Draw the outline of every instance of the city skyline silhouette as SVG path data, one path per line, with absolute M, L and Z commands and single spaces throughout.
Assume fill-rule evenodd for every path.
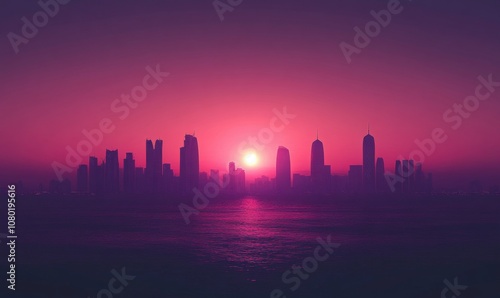
M 198 139 L 193 135 L 185 134 L 184 146 L 179 149 L 180 169 L 173 169 L 170 160 L 163 160 L 163 140 L 157 139 L 154 145 L 152 140 L 146 139 L 146 167 L 136 166 L 135 158 L 140 155 L 133 152 L 125 152 L 125 158 L 121 160 L 118 149 L 112 150 L 106 149 L 105 159 L 100 160 L 94 156 L 88 156 L 88 163 L 77 165 L 76 176 L 67 174 L 59 179 L 52 179 L 46 189 L 41 182 L 39 192 L 67 194 L 71 193 L 109 195 L 144 193 L 170 195 L 180 194 L 186 196 L 192 195 L 194 188 L 203 189 L 208 182 L 213 181 L 219 185 L 225 180 L 229 181 L 229 186 L 224 193 L 233 194 L 311 193 L 335 195 L 344 194 L 429 194 L 436 191 L 432 173 L 423 171 L 424 163 L 410 159 L 395 159 L 393 172 L 390 168 L 386 170 L 384 157 L 376 155 L 375 137 L 368 131 L 362 140 L 362 151 L 361 164 L 350 165 L 346 175 L 335 174 L 331 170 L 331 165 L 325 165 L 325 151 L 318 132 L 315 140 L 311 144 L 309 173 L 292 172 L 291 152 L 286 147 L 278 145 L 275 162 L 275 175 L 266 175 L 259 173 L 257 164 L 257 177 L 247 178 L 245 165 L 251 168 L 256 164 L 238 164 L 237 170 L 235 161 L 228 161 L 228 167 L 221 169 L 200 170 Z M 483 185 L 480 180 L 471 177 L 470 183 L 460 190 L 461 192 L 488 193 L 498 193 L 498 185 Z M 437 188 L 438 193 L 451 191 Z M 258 156 L 253 149 L 250 153 Z

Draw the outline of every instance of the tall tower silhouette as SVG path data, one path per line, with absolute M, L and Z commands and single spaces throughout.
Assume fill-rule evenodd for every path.
M 86 165 L 81 165 L 78 167 L 77 174 L 77 188 L 78 192 L 83 193 L 84 193 L 88 192 L 88 166 Z
M 402 173 L 402 164 L 400 160 L 396 160 L 395 165 L 395 175 L 397 176 L 396 179 L 397 179 L 394 186 L 394 191 L 397 193 L 402 193 L 403 189 L 403 185 L 401 181 L 403 176 Z
M 154 148 L 151 140 L 146 140 L 146 166 L 145 171 L 146 187 L 148 192 L 158 193 L 160 189 L 160 185 L 162 174 L 162 147 L 163 143 L 162 140 L 155 140 L 155 144 Z
M 290 154 L 288 149 L 280 145 L 277 152 L 276 167 L 276 190 L 279 192 L 288 192 L 291 187 L 291 171 L 290 158 Z
M 125 192 L 131 194 L 135 192 L 135 161 L 133 158 L 133 153 L 128 152 L 127 154 L 126 152 L 126 157 L 124 160 L 123 182 L 123 188 Z
M 185 194 L 191 193 L 193 188 L 198 187 L 199 181 L 199 158 L 198 145 L 197 138 L 193 135 L 185 135 L 184 146 L 180 148 L 180 180 L 182 192 Z
M 379 193 L 388 191 L 387 190 L 387 183 L 385 179 L 385 170 L 384 159 L 379 157 L 376 162 L 376 189 Z
M 118 150 L 106 150 L 105 176 L 105 188 L 107 193 L 111 194 L 115 194 L 119 192 L 119 169 L 118 154 Z
M 97 188 L 99 176 L 98 175 L 99 171 L 98 167 L 98 161 L 97 157 L 91 156 L 89 156 L 89 192 L 95 194 L 99 193 L 98 192 L 98 186 Z
M 312 143 L 311 152 L 311 178 L 313 190 L 317 191 L 323 189 L 326 181 L 324 157 L 324 151 L 323 144 L 318 138 Z
M 368 130 L 368 134 L 364 137 L 363 142 L 363 187 L 365 192 L 371 193 L 375 191 L 375 142 L 373 137 Z

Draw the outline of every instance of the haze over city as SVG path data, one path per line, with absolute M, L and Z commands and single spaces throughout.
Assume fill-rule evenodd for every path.
M 145 166 L 144 139 L 164 139 L 164 156 L 177 174 L 179 167 L 178 151 L 185 133 L 196 133 L 200 143 L 200 168 L 204 171 L 214 168 L 225 169 L 229 161 L 243 161 L 238 145 L 268 126 L 275 109 L 285 109 L 297 116 L 258 153 L 259 163 L 252 168 L 247 167 L 248 177 L 272 174 L 276 147 L 283 145 L 290 149 L 292 172 L 308 172 L 310 142 L 319 134 L 325 145 L 325 158 L 334 173 L 346 175 L 349 165 L 360 163 L 361 141 L 370 122 L 377 144 L 377 154 L 391 164 L 401 155 L 407 158 L 416 147 L 414 140 L 429 138 L 434 128 L 443 128 L 449 137 L 425 162 L 425 168 L 431 170 L 442 185 L 454 187 L 477 177 L 489 183 L 499 180 L 498 169 L 500 165 L 497 110 L 500 106 L 497 93 L 484 102 L 455 130 L 442 118 L 445 112 L 475 92 L 479 76 L 493 75 L 493 80 L 500 81 L 498 72 L 500 43 L 494 36 L 500 31 L 496 13 L 485 4 L 470 8 L 463 0 L 452 5 L 425 1 L 401 3 L 403 10 L 391 19 L 398 25 L 389 25 L 359 54 L 351 55 L 352 62 L 348 64 L 339 46 L 340 42 L 353 43 L 355 25 L 361 27 L 374 18 L 368 13 L 378 7 L 374 1 L 361 1 L 354 7 L 347 1 L 316 1 L 305 9 L 300 1 L 274 2 L 259 1 L 245 2 L 236 11 L 224 13 L 224 23 L 220 21 L 209 2 L 204 9 L 200 4 L 122 1 L 119 6 L 98 2 L 73 2 L 61 7 L 59 13 L 15 54 L 8 40 L 0 45 L 3 73 L 0 85 L 3 91 L 2 109 L 6 111 L 2 121 L 1 137 L 5 140 L 0 161 L 2 182 L 22 180 L 35 185 L 53 178 L 52 161 L 64 161 L 67 146 L 75 147 L 83 137 L 81 130 L 98 128 L 102 118 L 110 118 L 116 127 L 90 154 L 104 159 L 105 149 L 119 148 L 123 158 L 126 152 L 136 152 L 138 165 Z M 147 65 L 170 74 L 122 121 L 111 109 L 112 102 L 142 83 Z M 22 15 L 31 16 L 40 8 L 26 3 L 15 3 L 2 11 L 2 28 L 21 34 Z

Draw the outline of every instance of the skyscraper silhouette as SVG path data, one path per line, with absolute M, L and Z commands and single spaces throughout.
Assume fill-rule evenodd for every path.
M 163 173 L 162 192 L 169 194 L 173 193 L 174 191 L 174 184 L 173 186 L 174 180 L 174 174 L 170 164 L 163 164 Z
M 185 135 L 184 146 L 180 148 L 180 177 L 181 189 L 184 194 L 192 193 L 192 189 L 199 186 L 199 160 L 198 145 L 197 138 L 193 135 Z
M 98 179 L 99 179 L 98 174 L 99 169 L 98 168 L 98 161 L 97 157 L 91 156 L 89 158 L 89 192 L 94 194 L 98 193 L 97 189 Z
M 363 187 L 365 192 L 371 193 L 375 191 L 375 142 L 373 136 L 370 135 L 369 130 L 368 133 L 363 140 Z
M 106 192 L 111 194 L 115 194 L 119 192 L 119 169 L 118 154 L 118 150 L 106 150 L 105 178 L 105 184 Z
M 135 170 L 135 193 L 139 193 L 138 194 L 145 192 L 145 186 L 146 184 L 145 179 L 144 168 L 142 167 L 136 167 Z
M 77 174 L 77 191 L 81 193 L 84 193 L 88 192 L 88 169 L 87 165 L 81 165 L 78 167 Z
M 325 187 L 326 181 L 324 157 L 324 151 L 323 144 L 318 138 L 312 143 L 311 152 L 311 179 L 312 183 L 313 191 L 322 191 Z
M 409 160 L 403 160 L 402 163 L 401 175 L 404 181 L 402 183 L 402 189 L 403 193 L 409 193 L 410 191 L 410 165 Z
M 415 177 L 415 192 L 422 193 L 425 189 L 425 176 L 422 169 L 422 162 L 421 164 L 420 162 L 416 164 Z
M 376 162 L 376 188 L 377 192 L 381 193 L 387 191 L 387 183 L 385 179 L 385 170 L 384 159 L 379 157 Z
M 133 158 L 133 153 L 128 152 L 130 153 L 126 153 L 126 158 L 124 159 L 123 186 L 124 192 L 131 194 L 135 193 L 135 161 Z
M 159 193 L 162 174 L 162 140 L 156 140 L 153 148 L 152 140 L 146 140 L 146 166 L 145 171 L 146 187 L 147 187 L 146 191 L 150 193 Z
M 402 168 L 402 164 L 400 160 L 396 160 L 395 165 L 395 176 L 394 191 L 397 193 L 402 193 L 403 191 L 403 184 L 402 179 L 403 181 Z
M 279 192 L 288 192 L 291 187 L 291 172 L 290 157 L 289 150 L 281 145 L 277 150 L 276 169 L 276 190 Z

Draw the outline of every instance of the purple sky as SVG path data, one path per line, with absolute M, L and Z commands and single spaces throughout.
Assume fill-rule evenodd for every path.
M 308 173 L 311 144 L 318 130 L 325 147 L 325 162 L 332 165 L 333 174 L 347 174 L 349 164 L 361 164 L 361 143 L 369 122 L 376 142 L 376 156 L 385 158 L 387 169 L 393 170 L 395 160 L 400 156 L 406 158 L 418 147 L 414 141 L 430 138 L 434 129 L 442 128 L 448 139 L 424 160 L 424 171 L 433 171 L 437 184 L 445 187 L 462 185 L 475 178 L 483 179 L 485 185 L 500 183 L 499 124 L 500 90 L 494 91 L 458 125 L 456 112 L 450 112 L 446 121 L 442 116 L 456 104 L 463 104 L 465 97 L 474 95 L 481 75 L 500 82 L 500 25 L 498 1 L 401 1 L 398 7 L 403 11 L 392 16 L 389 24 L 348 63 L 339 46 L 343 42 L 353 45 L 355 25 L 362 28 L 373 19 L 369 11 L 387 9 L 388 1 L 244 1 L 221 21 L 211 1 L 73 1 L 59 9 L 27 44 L 20 44 L 17 55 L 8 38 L 9 31 L 21 36 L 24 15 L 30 20 L 41 9 L 36 1 L 11 1 L 0 11 L 0 22 L 4 38 L 0 45 L 2 101 L 0 175 L 0 183 L 22 179 L 29 183 L 46 183 L 55 176 L 51 164 L 56 161 L 64 164 L 67 146 L 75 148 L 84 137 L 80 131 L 95 129 L 103 118 L 109 118 L 115 127 L 90 153 L 103 159 L 105 150 L 119 148 L 120 163 L 128 151 L 134 152 L 138 166 L 145 166 L 145 139 L 164 139 L 164 163 L 171 163 L 177 176 L 183 135 L 195 131 L 199 140 L 201 170 L 225 169 L 230 160 L 245 168 L 250 178 L 263 174 L 273 176 L 276 150 L 281 145 L 290 149 L 293 172 Z M 142 83 L 147 66 L 157 66 L 170 74 L 122 120 L 110 107 L 113 101 Z M 254 168 L 245 167 L 239 145 L 268 127 L 276 109 L 281 111 L 283 107 L 296 116 L 257 153 L 259 161 Z

